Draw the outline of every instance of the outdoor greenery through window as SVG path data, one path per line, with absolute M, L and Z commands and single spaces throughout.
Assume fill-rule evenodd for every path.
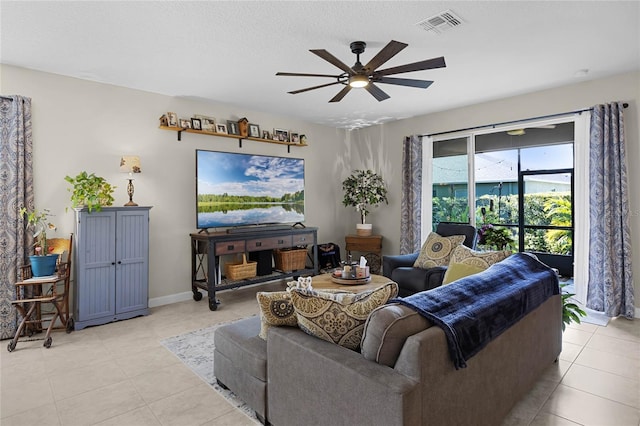
M 459 138 L 434 141 L 432 165 L 432 211 L 433 229 L 440 222 L 474 223 L 478 229 L 485 225 L 510 231 L 513 241 L 509 248 L 516 251 L 528 251 L 553 255 L 573 256 L 573 122 L 559 124 L 482 134 Z M 474 203 L 469 203 L 469 188 L 472 184 Z M 470 162 L 468 150 L 473 150 L 473 158 Z M 473 222 L 470 217 L 469 208 L 473 209 Z M 473 164 L 473 172 L 469 174 L 469 164 Z

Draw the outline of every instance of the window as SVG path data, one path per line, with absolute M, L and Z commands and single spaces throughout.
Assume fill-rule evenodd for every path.
M 485 223 L 510 229 L 514 239 L 514 250 L 535 252 L 547 263 L 561 270 L 562 275 L 573 275 L 574 213 L 574 120 L 552 123 L 525 123 L 521 129 L 508 128 L 485 130 L 454 138 L 444 137 L 433 141 L 432 165 L 432 229 L 441 221 L 471 223 L 479 227 Z
M 432 228 L 434 231 L 438 223 L 447 222 L 469 223 L 468 163 L 467 146 L 468 138 L 459 138 L 439 141 L 433 143 L 432 180 L 432 194 L 433 198 L 432 219 L 433 224 Z

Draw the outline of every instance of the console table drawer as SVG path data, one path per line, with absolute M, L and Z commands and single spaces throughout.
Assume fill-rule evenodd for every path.
M 228 254 L 240 253 L 244 253 L 246 251 L 245 240 L 239 240 L 237 241 L 231 241 L 219 242 L 215 243 L 215 254 L 216 256 Z
M 285 236 L 269 237 L 247 240 L 247 251 L 255 251 L 268 250 L 280 248 L 287 248 L 292 246 L 292 235 L 283 235 Z
M 292 236 L 293 240 L 293 246 L 307 245 L 311 244 L 312 246 L 314 243 L 314 234 L 312 233 L 308 233 L 306 234 L 296 234 Z

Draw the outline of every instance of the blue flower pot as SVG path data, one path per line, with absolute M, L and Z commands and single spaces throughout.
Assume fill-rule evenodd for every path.
M 44 256 L 38 256 L 34 255 L 30 256 L 29 255 L 32 272 L 33 277 L 40 277 L 53 275 L 55 272 L 56 262 L 58 258 L 59 254 L 49 254 Z

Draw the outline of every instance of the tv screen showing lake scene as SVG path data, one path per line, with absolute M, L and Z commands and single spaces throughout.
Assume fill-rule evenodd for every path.
M 196 151 L 197 228 L 201 229 L 250 225 L 295 223 L 304 221 L 304 159 L 200 150 Z

